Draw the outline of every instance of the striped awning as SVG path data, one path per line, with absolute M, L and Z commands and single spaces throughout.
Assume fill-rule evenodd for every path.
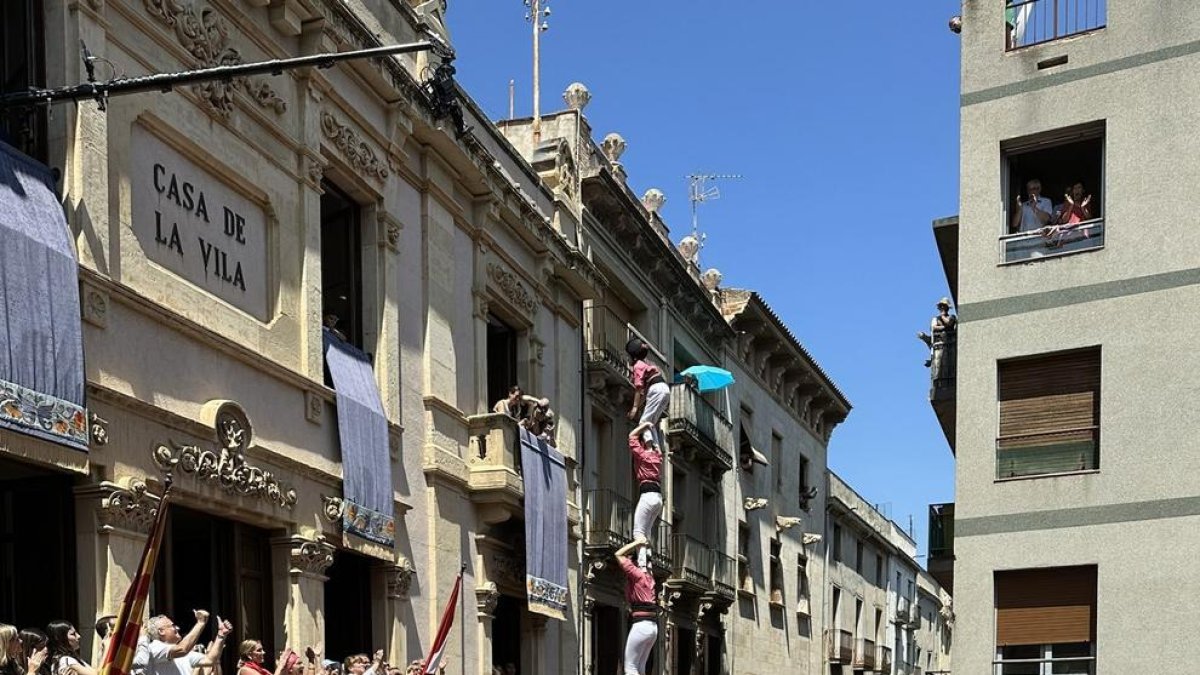
M 0 141 L 0 427 L 87 451 L 88 427 L 84 401 L 85 388 L 77 261 L 65 217 L 53 186 L 50 169 Z

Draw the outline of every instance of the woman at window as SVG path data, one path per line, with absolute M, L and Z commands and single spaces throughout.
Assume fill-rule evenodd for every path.
M 74 626 L 69 621 L 52 621 L 47 627 L 49 654 L 52 675 L 96 675 L 96 671 L 83 661 L 80 655 L 80 635 Z
M 1087 193 L 1082 182 L 1078 182 L 1071 186 L 1065 195 L 1064 202 L 1060 205 L 1056 222 L 1061 225 L 1071 225 L 1094 218 L 1092 204 L 1093 198 L 1091 194 Z

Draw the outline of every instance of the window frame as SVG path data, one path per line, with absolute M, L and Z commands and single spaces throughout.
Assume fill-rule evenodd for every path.
M 350 344 L 370 355 L 374 351 L 366 343 L 367 310 L 364 300 L 366 286 L 365 275 L 367 264 L 363 254 L 364 231 L 364 206 L 348 191 L 329 179 L 324 179 L 321 184 L 322 202 L 327 195 L 334 196 L 347 205 L 337 211 L 336 219 L 342 220 L 348 239 L 348 259 L 340 262 L 349 265 L 350 287 L 350 308 L 353 315 L 345 322 L 351 329 L 347 332 L 339 324 L 338 329 Z M 321 313 L 322 326 L 329 307 L 325 298 L 327 290 L 326 274 L 325 237 L 327 221 L 322 204 L 320 220 L 322 241 L 320 256 L 322 304 Z
M 1011 357 L 996 360 L 996 382 L 995 472 L 994 483 L 1052 478 L 1058 477 L 1097 474 L 1101 471 L 1102 429 L 1102 419 L 1104 396 L 1104 351 L 1102 345 L 1097 344 L 1056 351 Z M 1093 468 L 1005 476 L 1001 475 L 1000 444 L 1003 438 L 1013 438 L 1001 436 L 1001 372 L 1005 364 L 1011 364 L 1034 360 L 1042 360 L 1075 356 L 1090 351 L 1095 351 L 1097 387 L 1094 420 L 1094 431 Z M 1058 430 L 1057 433 L 1064 433 L 1068 430 Z M 1044 434 L 1056 433 L 1052 431 Z
M 1108 150 L 1107 119 L 1101 119 L 1049 130 L 1025 136 L 1002 140 L 999 146 L 1001 177 L 1000 185 L 1002 194 L 1000 200 L 1002 214 L 997 248 L 998 258 L 997 267 L 1021 265 L 1083 253 L 1104 250 L 1107 239 L 1107 166 Z M 1018 259 L 1008 260 L 1006 250 L 1008 242 L 1035 238 L 1036 231 L 1010 233 L 1009 229 L 1013 214 L 1011 202 L 1013 195 L 1022 194 L 1022 186 L 1014 186 L 1010 159 L 1021 155 L 1093 141 L 1099 139 L 1099 150 L 1098 185 L 1093 187 L 1093 194 L 1098 195 L 1099 217 L 1074 226 L 1074 229 L 1090 229 L 1079 226 L 1086 225 L 1100 229 L 1096 245 L 1061 250 Z M 1043 192 L 1042 196 L 1050 198 L 1053 206 L 1053 198 Z

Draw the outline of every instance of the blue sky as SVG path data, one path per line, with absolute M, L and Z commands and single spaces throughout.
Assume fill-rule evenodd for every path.
M 870 501 L 886 505 L 891 517 L 905 527 L 911 514 L 923 554 L 928 503 L 953 500 L 953 460 L 927 400 L 926 352 L 914 333 L 927 328 L 937 298 L 948 294 L 931 233 L 931 219 L 957 213 L 959 45 L 946 23 L 960 8 L 957 0 L 846 3 L 791 0 L 750 3 L 703 0 L 549 0 L 551 29 L 543 35 L 542 110 L 562 109 L 561 93 L 573 80 L 585 83 L 593 94 L 586 114 L 598 136 L 617 130 L 629 142 L 623 161 L 635 194 L 656 186 L 668 195 L 663 214 L 676 241 L 690 230 L 686 174 L 737 173 L 745 178 L 721 184 L 721 199 L 702 206 L 701 227 L 708 237 L 700 264 L 721 269 L 726 286 L 758 289 L 855 405 L 830 442 L 829 465 Z M 491 117 L 507 116 L 509 79 L 516 80 L 516 115 L 531 114 L 530 33 L 521 0 L 451 0 L 447 19 L 458 54 L 459 79 Z

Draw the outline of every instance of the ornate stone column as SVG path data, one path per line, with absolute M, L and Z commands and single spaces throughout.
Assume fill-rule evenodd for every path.
M 324 599 L 324 584 L 329 578 L 324 574 L 333 563 L 335 548 L 321 538 L 309 539 L 299 535 L 271 539 L 276 627 L 275 643 L 279 645 L 303 645 L 323 643 L 325 630 Z
M 477 660 L 480 665 L 479 675 L 492 675 L 493 662 L 491 645 L 492 637 L 492 625 L 494 614 L 500 595 L 499 591 L 495 583 L 491 581 L 487 581 L 478 586 L 475 591 L 476 599 L 477 615 L 480 625 L 481 636 L 477 643 Z
M 79 617 L 91 617 L 117 613 L 124 596 L 136 572 L 158 508 L 159 497 L 150 493 L 145 482 L 139 479 L 126 478 L 118 482 L 105 482 L 75 488 L 77 533 L 77 567 L 79 595 Z M 91 655 L 98 646 L 84 642 L 82 654 Z M 93 642 L 93 633 L 85 631 L 85 641 Z
M 384 582 L 385 592 L 384 614 L 385 650 L 389 664 L 405 664 L 407 657 L 407 640 L 406 628 L 412 621 L 409 595 L 413 579 L 416 574 L 415 565 L 406 557 L 401 554 L 395 564 L 381 567 Z

